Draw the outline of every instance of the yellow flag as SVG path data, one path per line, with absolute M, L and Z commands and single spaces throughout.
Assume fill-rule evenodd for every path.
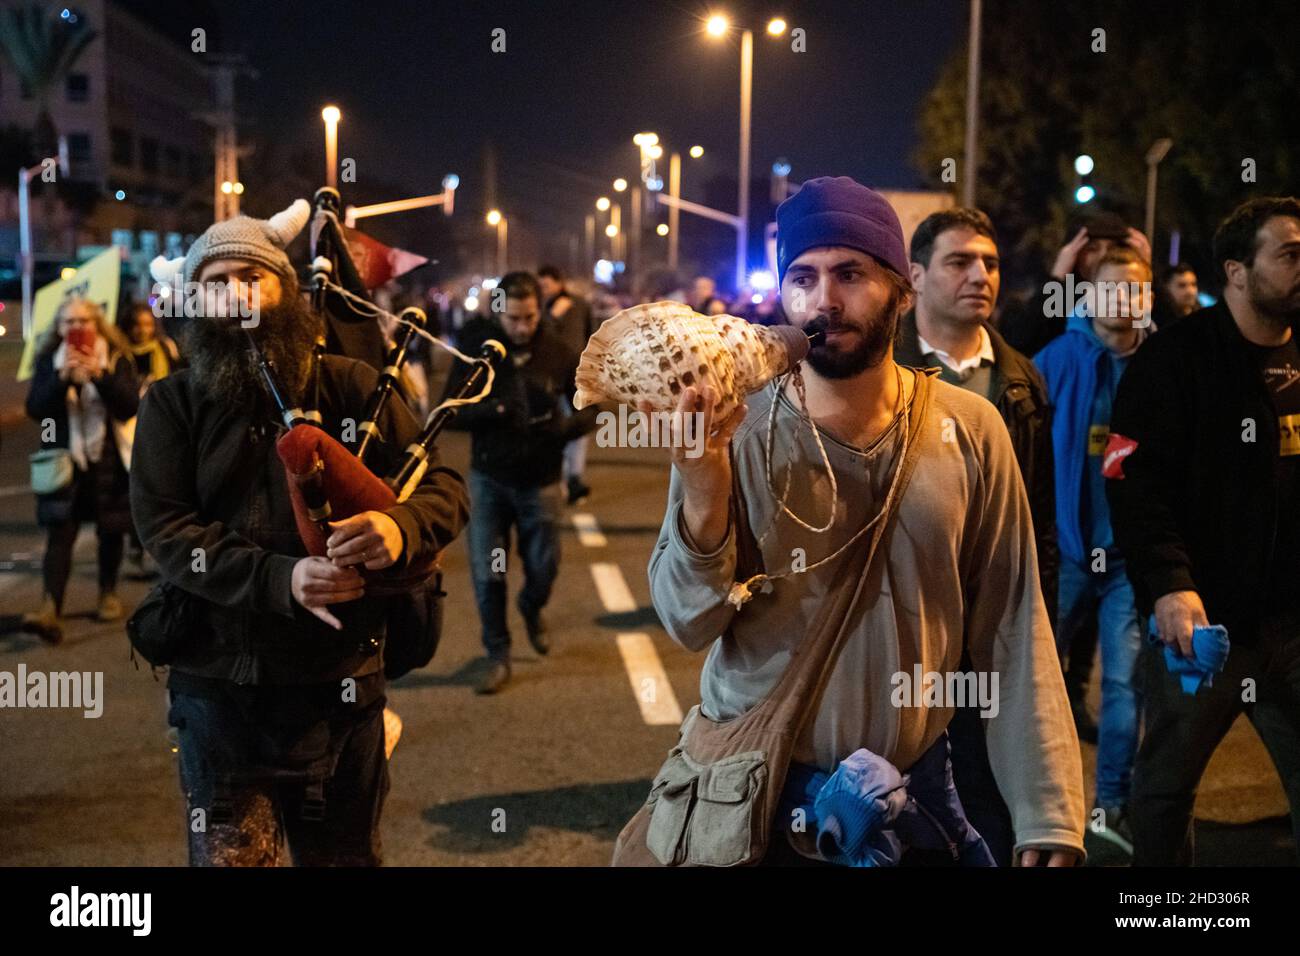
M 81 266 L 71 277 L 53 282 L 36 291 L 33 304 L 32 333 L 26 341 L 17 376 L 18 382 L 31 378 L 35 352 L 38 342 L 54 320 L 60 306 L 69 298 L 83 298 L 101 304 L 108 324 L 115 324 L 119 290 L 122 251 L 118 246 L 110 246 Z

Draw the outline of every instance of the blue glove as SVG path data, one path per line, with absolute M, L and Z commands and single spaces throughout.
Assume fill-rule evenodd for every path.
M 1153 645 L 1163 645 L 1167 671 L 1179 677 L 1184 693 L 1190 695 L 1195 695 L 1202 685 L 1212 686 L 1212 676 L 1223 671 L 1230 648 L 1227 629 L 1220 625 L 1197 626 L 1193 629 L 1192 642 L 1194 658 L 1189 659 L 1182 656 L 1176 645 L 1166 643 L 1160 639 L 1154 614 L 1149 618 L 1148 639 Z

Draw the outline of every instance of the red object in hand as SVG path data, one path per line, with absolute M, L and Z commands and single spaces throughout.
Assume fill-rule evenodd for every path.
M 309 425 L 299 425 L 292 428 L 277 441 L 276 450 L 284 465 L 298 531 L 309 554 L 325 556 L 328 530 L 323 530 L 319 521 L 326 519 L 335 521 L 367 511 L 385 511 L 397 503 L 395 493 L 342 445 L 319 428 Z M 329 513 L 320 519 L 313 517 L 312 507 L 319 508 L 322 502 L 328 502 Z
M 89 327 L 76 327 L 68 330 L 66 341 L 69 348 L 94 352 L 96 333 L 94 329 Z

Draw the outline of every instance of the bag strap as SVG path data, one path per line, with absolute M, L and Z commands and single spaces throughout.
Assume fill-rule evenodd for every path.
M 740 481 L 739 472 L 736 466 L 734 444 L 729 444 L 728 451 L 731 467 L 731 477 L 732 481 L 730 505 L 731 519 L 736 530 L 736 540 L 737 554 L 735 576 L 737 581 L 744 581 L 755 575 L 765 573 L 763 557 L 749 521 Z
M 777 708 L 776 724 L 787 726 L 793 735 L 797 735 L 818 705 L 840 651 L 848 636 L 850 616 L 860 597 L 871 572 L 879 544 L 888 532 L 904 497 L 919 455 L 920 435 L 925 426 L 931 395 L 930 375 L 925 372 L 917 372 L 910 413 L 910 424 L 907 454 L 898 465 L 897 488 L 888 510 L 871 533 L 845 555 L 843 567 L 860 568 L 855 586 L 851 592 L 846 584 L 836 589 L 831 597 L 821 605 L 817 619 L 803 640 L 794 650 L 786 670 L 767 699 Z

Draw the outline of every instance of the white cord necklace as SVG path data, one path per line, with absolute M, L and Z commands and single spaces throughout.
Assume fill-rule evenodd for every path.
M 902 447 L 895 463 L 886 497 L 878 512 L 838 549 L 811 565 L 797 570 L 793 567 L 775 574 L 759 573 L 742 582 L 733 583 L 727 601 L 738 609 L 751 599 L 756 589 L 764 593 L 772 591 L 771 582 L 795 574 L 813 570 L 834 560 L 866 533 L 876 527 L 892 507 L 897 494 L 902 467 L 910 446 L 910 404 L 905 397 L 901 369 L 895 366 L 898 385 L 898 403 L 886 433 L 901 423 L 901 438 L 894 439 Z M 778 509 L 768 527 L 757 542 L 760 553 L 765 540 L 775 528 L 778 519 L 783 512 L 801 526 L 814 533 L 825 533 L 834 522 L 838 489 L 834 473 L 816 427 L 807 411 L 805 393 L 797 365 L 792 373 L 802 413 L 811 428 L 829 478 L 832 492 L 831 517 L 823 528 L 815 528 L 795 515 L 786 504 L 791 482 L 793 455 L 788 459 L 785 488 L 778 500 Z M 784 391 L 784 375 L 775 382 L 776 390 L 769 413 L 768 434 L 765 444 L 765 462 L 768 490 L 775 493 L 771 479 L 771 463 L 776 405 Z

